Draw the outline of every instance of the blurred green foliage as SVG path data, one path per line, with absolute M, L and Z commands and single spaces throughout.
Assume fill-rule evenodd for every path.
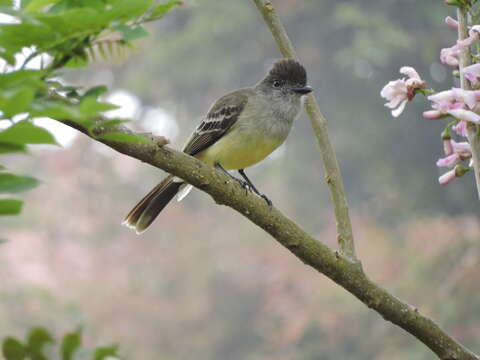
M 25 152 L 27 144 L 56 144 L 55 140 L 51 134 L 47 131 L 34 125 L 26 120 L 22 120 L 8 127 L 4 130 L 0 132 L 0 154 L 6 154 L 16 152 Z M 0 170 L 0 194 L 18 193 L 26 191 L 36 187 L 39 183 L 38 179 L 28 176 L 21 176 L 5 172 L 7 168 L 3 167 Z M 8 199 L 0 198 L 0 215 L 16 215 L 21 212 L 22 205 L 22 201 L 14 199 Z
M 181 2 L 173 0 L 159 3 L 149 0 L 28 0 L 20 2 L 20 8 L 8 0 L 0 3 L 0 13 L 11 16 L 10 22 L 0 23 L 0 57 L 3 61 L 0 76 L 0 119 L 5 125 L 0 133 L 0 154 L 5 155 L 18 152 L 25 153 L 29 144 L 43 144 L 58 145 L 50 132 L 34 124 L 34 118 L 47 117 L 54 119 L 75 121 L 92 132 L 98 125 L 91 119 L 105 111 L 115 109 L 115 106 L 97 100 L 98 96 L 107 90 L 104 86 L 98 86 L 82 91 L 79 87 L 65 86 L 58 79 L 60 69 L 66 66 L 76 67 L 85 66 L 90 58 L 95 58 L 94 47 L 103 57 L 108 52 L 113 53 L 115 45 L 129 46 L 133 41 L 148 35 L 142 24 L 160 18 Z M 51 357 L 44 354 L 44 345 L 56 342 L 44 328 L 33 328 L 24 343 L 12 337 L 6 337 L 1 347 L 5 360 L 45 360 Z M 78 331 L 65 335 L 62 340 L 60 352 L 62 360 L 85 359 L 100 360 L 117 356 L 117 346 L 97 348 L 93 350 L 80 349 L 82 334 Z M 0 195 L 27 191 L 37 186 L 40 182 L 31 176 L 21 176 L 6 172 L 6 167 L 0 166 Z M 19 214 L 24 203 L 19 199 L 0 198 L 0 216 Z M 112 132 L 102 135 L 102 139 L 121 142 L 148 142 L 147 138 Z M 36 58 L 41 58 L 40 68 L 27 69 L 29 62 Z M 105 128 L 119 124 L 122 120 L 112 120 L 101 125 Z M 120 34 L 120 38 L 115 40 L 101 40 L 112 33 Z M 22 57 L 26 48 L 31 54 Z M 77 351 L 82 355 L 76 356 Z
M 13 337 L 7 337 L 3 339 L 2 346 L 2 352 L 5 360 L 45 360 L 49 359 L 70 360 L 110 360 L 119 359 L 118 348 L 116 345 L 97 347 L 93 349 L 87 349 L 82 347 L 82 334 L 80 329 L 70 333 L 65 334 L 61 339 L 57 340 L 44 328 L 40 327 L 36 327 L 31 329 L 24 344 L 23 342 Z M 59 341 L 59 349 L 52 348 Z
M 11 16 L 11 21 L 0 24 L 0 58 L 4 60 L 3 70 L 0 74 L 0 121 L 10 122 L 0 133 L 0 154 L 26 152 L 27 144 L 56 144 L 54 137 L 46 130 L 35 125 L 32 121 L 37 117 L 48 117 L 53 119 L 75 121 L 90 131 L 94 130 L 97 125 L 92 119 L 101 113 L 118 107 L 97 100 L 98 96 L 107 91 L 105 86 L 97 86 L 82 91 L 79 87 L 67 86 L 57 79 L 59 75 L 58 71 L 65 66 L 86 66 L 89 58 L 95 58 L 95 49 L 105 57 L 107 52 L 114 53 L 114 45 L 131 46 L 133 41 L 148 35 L 143 24 L 160 18 L 177 5 L 180 1 L 155 2 L 151 0 L 27 0 L 21 2 L 19 8 L 11 2 L 1 3 L 0 13 Z M 38 181 L 32 177 L 15 175 L 8 173 L 0 173 L 0 193 L 14 193 L 28 190 L 38 185 Z M 13 199 L 0 199 L 0 215 L 16 215 L 21 211 L 22 201 Z M 148 142 L 148 139 L 132 135 L 111 132 L 101 137 L 106 140 L 124 142 Z M 37 57 L 42 62 L 38 69 L 27 69 L 28 63 Z M 119 119 L 102 124 L 103 128 L 119 124 Z M 104 38 L 117 33 L 117 39 L 113 40 Z M 25 49 L 29 49 L 31 53 L 22 59 Z

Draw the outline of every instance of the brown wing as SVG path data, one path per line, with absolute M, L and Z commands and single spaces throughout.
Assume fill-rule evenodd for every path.
M 196 129 L 185 146 L 183 150 L 186 153 L 193 156 L 207 148 L 213 144 L 225 134 L 237 120 L 248 102 L 248 94 L 252 89 L 242 89 L 226 95 L 219 99 L 211 108 L 207 114 L 206 118 L 202 122 Z

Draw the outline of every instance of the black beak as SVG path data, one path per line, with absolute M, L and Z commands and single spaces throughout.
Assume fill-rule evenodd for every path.
M 304 95 L 309 93 L 313 91 L 313 89 L 309 86 L 304 86 L 306 87 L 301 87 L 291 88 L 292 91 L 298 94 Z

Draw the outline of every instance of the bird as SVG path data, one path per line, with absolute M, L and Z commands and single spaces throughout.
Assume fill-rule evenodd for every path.
M 270 199 L 258 191 L 243 170 L 263 160 L 285 141 L 295 120 L 301 112 L 303 96 L 314 90 L 307 84 L 307 76 L 305 68 L 297 60 L 291 59 L 276 60 L 265 77 L 252 87 L 239 89 L 219 98 L 212 106 L 187 141 L 183 148 L 184 152 L 214 167 L 239 183 L 246 189 L 250 190 L 265 199 L 269 206 L 273 206 Z M 125 217 L 123 224 L 133 229 L 139 234 L 145 231 L 170 201 L 178 194 L 178 201 L 182 200 L 193 188 L 183 180 L 172 175 L 168 175 L 143 198 Z M 244 180 L 232 176 L 227 170 L 237 170 Z

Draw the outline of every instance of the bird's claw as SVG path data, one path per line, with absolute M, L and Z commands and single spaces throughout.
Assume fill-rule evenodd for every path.
M 264 194 L 259 194 L 261 198 L 262 197 L 264 199 L 269 207 L 270 208 L 272 208 L 273 204 L 271 200 Z
M 249 191 L 252 191 L 252 188 L 251 187 L 247 182 L 240 180 L 240 185 L 241 185 L 243 189 L 245 189 L 246 194 L 248 194 Z
M 252 191 L 252 188 L 247 182 L 240 179 L 234 177 L 235 180 L 239 183 L 241 187 L 245 190 L 245 191 L 247 195 L 249 191 Z
M 231 177 L 234 179 L 238 182 L 243 189 L 245 189 L 246 194 L 247 196 L 249 192 L 253 192 L 265 200 L 270 209 L 271 207 L 272 209 L 273 204 L 271 200 L 264 194 L 262 194 L 254 187 L 248 183 L 248 182 L 241 179 L 235 178 L 237 177 Z

